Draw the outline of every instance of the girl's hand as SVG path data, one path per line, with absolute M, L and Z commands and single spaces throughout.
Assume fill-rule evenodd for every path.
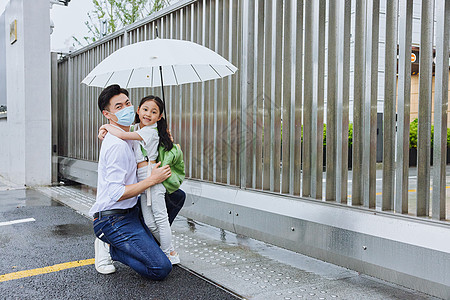
M 98 138 L 101 140 L 103 140 L 106 135 L 108 131 L 106 127 L 106 125 L 102 125 L 99 129 Z
M 107 130 L 103 129 L 99 129 L 98 138 L 98 139 L 102 141 L 105 137 L 107 133 Z

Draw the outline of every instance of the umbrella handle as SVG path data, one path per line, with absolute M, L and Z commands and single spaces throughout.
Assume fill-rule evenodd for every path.
M 166 121 L 167 122 L 168 122 L 166 114 L 166 106 L 165 101 L 164 88 L 163 81 L 162 66 L 159 66 L 161 81 L 162 98 L 164 107 L 164 117 Z

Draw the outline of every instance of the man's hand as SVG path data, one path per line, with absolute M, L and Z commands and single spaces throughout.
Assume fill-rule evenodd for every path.
M 165 180 L 171 176 L 171 172 L 169 164 L 165 166 L 160 168 L 159 165 L 160 167 L 161 162 L 159 162 L 152 168 L 151 175 L 147 178 L 144 180 L 150 180 L 155 184 L 163 182 Z
M 159 168 L 161 162 L 158 162 L 152 169 L 151 175 L 143 180 L 137 183 L 125 186 L 125 190 L 123 194 L 120 198 L 119 201 L 131 198 L 140 194 L 150 187 L 162 182 L 170 177 L 171 173 L 169 165 Z

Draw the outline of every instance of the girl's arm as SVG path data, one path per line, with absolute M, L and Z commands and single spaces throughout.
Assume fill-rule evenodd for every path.
M 124 200 L 138 195 L 145 191 L 148 188 L 162 182 L 171 176 L 171 171 L 169 166 L 160 167 L 160 163 L 157 163 L 152 169 L 151 175 L 143 180 L 137 183 L 125 186 L 125 190 L 123 194 L 118 201 Z
M 106 124 L 100 127 L 100 131 L 101 130 L 103 129 L 108 131 L 110 133 L 119 138 L 123 140 L 142 140 L 142 138 L 138 133 L 134 132 L 126 132 L 110 124 Z

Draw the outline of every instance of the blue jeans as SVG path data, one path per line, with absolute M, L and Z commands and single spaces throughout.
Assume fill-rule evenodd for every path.
M 140 216 L 139 209 L 136 205 L 131 213 L 106 216 L 100 218 L 93 221 L 95 235 L 103 241 L 110 244 L 110 251 L 111 257 L 114 261 L 118 261 L 130 267 L 143 277 L 154 280 L 164 280 L 172 269 L 171 262 L 161 250 L 147 227 Z

